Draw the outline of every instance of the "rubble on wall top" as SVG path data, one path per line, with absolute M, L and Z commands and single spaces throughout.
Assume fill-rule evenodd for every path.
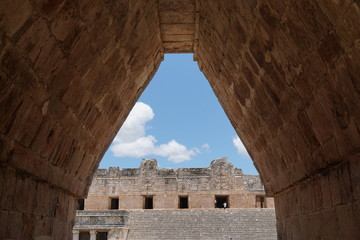
M 141 172 L 153 172 L 160 176 L 172 176 L 195 175 L 243 175 L 242 170 L 235 167 L 230 163 L 226 157 L 223 157 L 218 159 L 212 160 L 210 166 L 205 168 L 159 168 L 158 164 L 156 159 L 146 159 L 142 160 L 139 168 L 128 168 L 122 169 L 118 167 L 109 167 L 109 169 L 98 169 L 96 173 L 95 172 L 95 177 L 108 177 L 137 176 L 141 175 Z

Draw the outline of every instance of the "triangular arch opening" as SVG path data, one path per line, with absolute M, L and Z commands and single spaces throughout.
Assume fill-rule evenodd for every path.
M 226 157 L 237 167 L 242 169 L 245 174 L 258 174 L 244 146 L 233 128 L 216 97 L 211 87 L 193 59 L 193 54 L 165 54 L 164 59 L 150 83 L 144 91 L 106 153 L 100 164 L 100 168 L 107 168 L 111 166 L 119 166 L 125 168 L 137 168 L 142 158 L 157 158 L 160 167 L 173 168 L 196 167 L 208 167 L 212 160 L 221 157 Z

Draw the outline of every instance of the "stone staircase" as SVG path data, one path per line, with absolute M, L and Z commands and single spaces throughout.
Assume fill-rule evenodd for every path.
M 171 240 L 175 239 L 188 240 L 202 239 L 211 240 L 266 240 L 273 240 L 277 239 L 276 228 L 276 221 L 274 209 L 208 209 L 204 210 L 133 210 L 129 211 L 128 226 L 130 230 L 127 240 Z

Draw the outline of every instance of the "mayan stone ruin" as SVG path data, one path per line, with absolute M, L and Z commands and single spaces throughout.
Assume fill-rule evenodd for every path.
M 225 158 L 212 160 L 210 168 L 188 168 L 168 169 L 158 168 L 156 159 L 151 159 L 143 160 L 139 168 L 127 169 L 121 169 L 113 167 L 106 169 L 98 169 L 95 174 L 86 199 L 84 205 L 84 210 L 103 210 L 112 209 L 112 202 L 116 205 L 115 209 L 172 209 L 185 208 L 192 209 L 222 207 L 225 201 L 227 204 L 227 208 L 274 208 L 274 203 L 273 198 L 266 198 L 263 185 L 258 175 L 244 175 L 241 169 L 237 169 Z M 180 207 L 180 201 L 183 201 L 184 206 Z M 217 196 L 219 198 L 216 204 L 215 203 Z M 147 201 L 152 202 L 148 204 Z
M 166 53 L 193 53 L 200 69 L 204 73 L 234 128 L 243 141 L 261 176 L 267 196 L 274 198 L 278 239 L 360 239 L 360 50 L 360 2 L 356 0 L 237 0 L 231 1 L 211 0 L 4 0 L 0 4 L 0 207 L 0 239 L 72 239 L 77 201 L 86 197 L 100 160 L 137 100 L 152 78 Z
M 147 159 L 142 161 L 139 168 L 123 169 L 112 167 L 108 169 L 98 169 L 95 174 L 86 199 L 80 199 L 73 234 L 73 239 L 88 240 L 93 236 L 101 240 L 118 240 L 151 239 L 157 240 L 164 239 L 230 239 L 276 239 L 274 200 L 265 196 L 264 188 L 258 175 L 244 175 L 241 169 L 237 169 L 225 158 L 220 158 L 212 161 L 208 168 L 181 168 L 173 169 L 159 168 L 156 159 Z

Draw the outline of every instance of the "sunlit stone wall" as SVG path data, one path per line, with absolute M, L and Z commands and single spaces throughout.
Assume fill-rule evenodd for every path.
M 111 207 L 111 198 L 119 198 L 119 209 L 140 209 L 144 208 L 144 197 L 149 196 L 153 196 L 153 209 L 179 209 L 179 196 L 184 196 L 188 197 L 188 209 L 203 208 L 215 208 L 215 195 L 224 196 L 228 196 L 227 207 L 234 208 L 249 208 L 262 207 L 256 204 L 256 196 L 265 196 L 264 188 L 258 175 L 244 175 L 241 169 L 237 169 L 229 162 L 224 158 L 213 160 L 209 168 L 188 168 L 168 169 L 158 168 L 156 159 L 151 159 L 143 160 L 140 167 L 135 169 L 121 169 L 112 167 L 108 169 L 99 169 L 96 173 L 90 187 L 88 196 L 85 202 L 85 210 L 105 210 Z M 263 207 L 267 207 L 274 208 L 273 198 L 264 198 Z

